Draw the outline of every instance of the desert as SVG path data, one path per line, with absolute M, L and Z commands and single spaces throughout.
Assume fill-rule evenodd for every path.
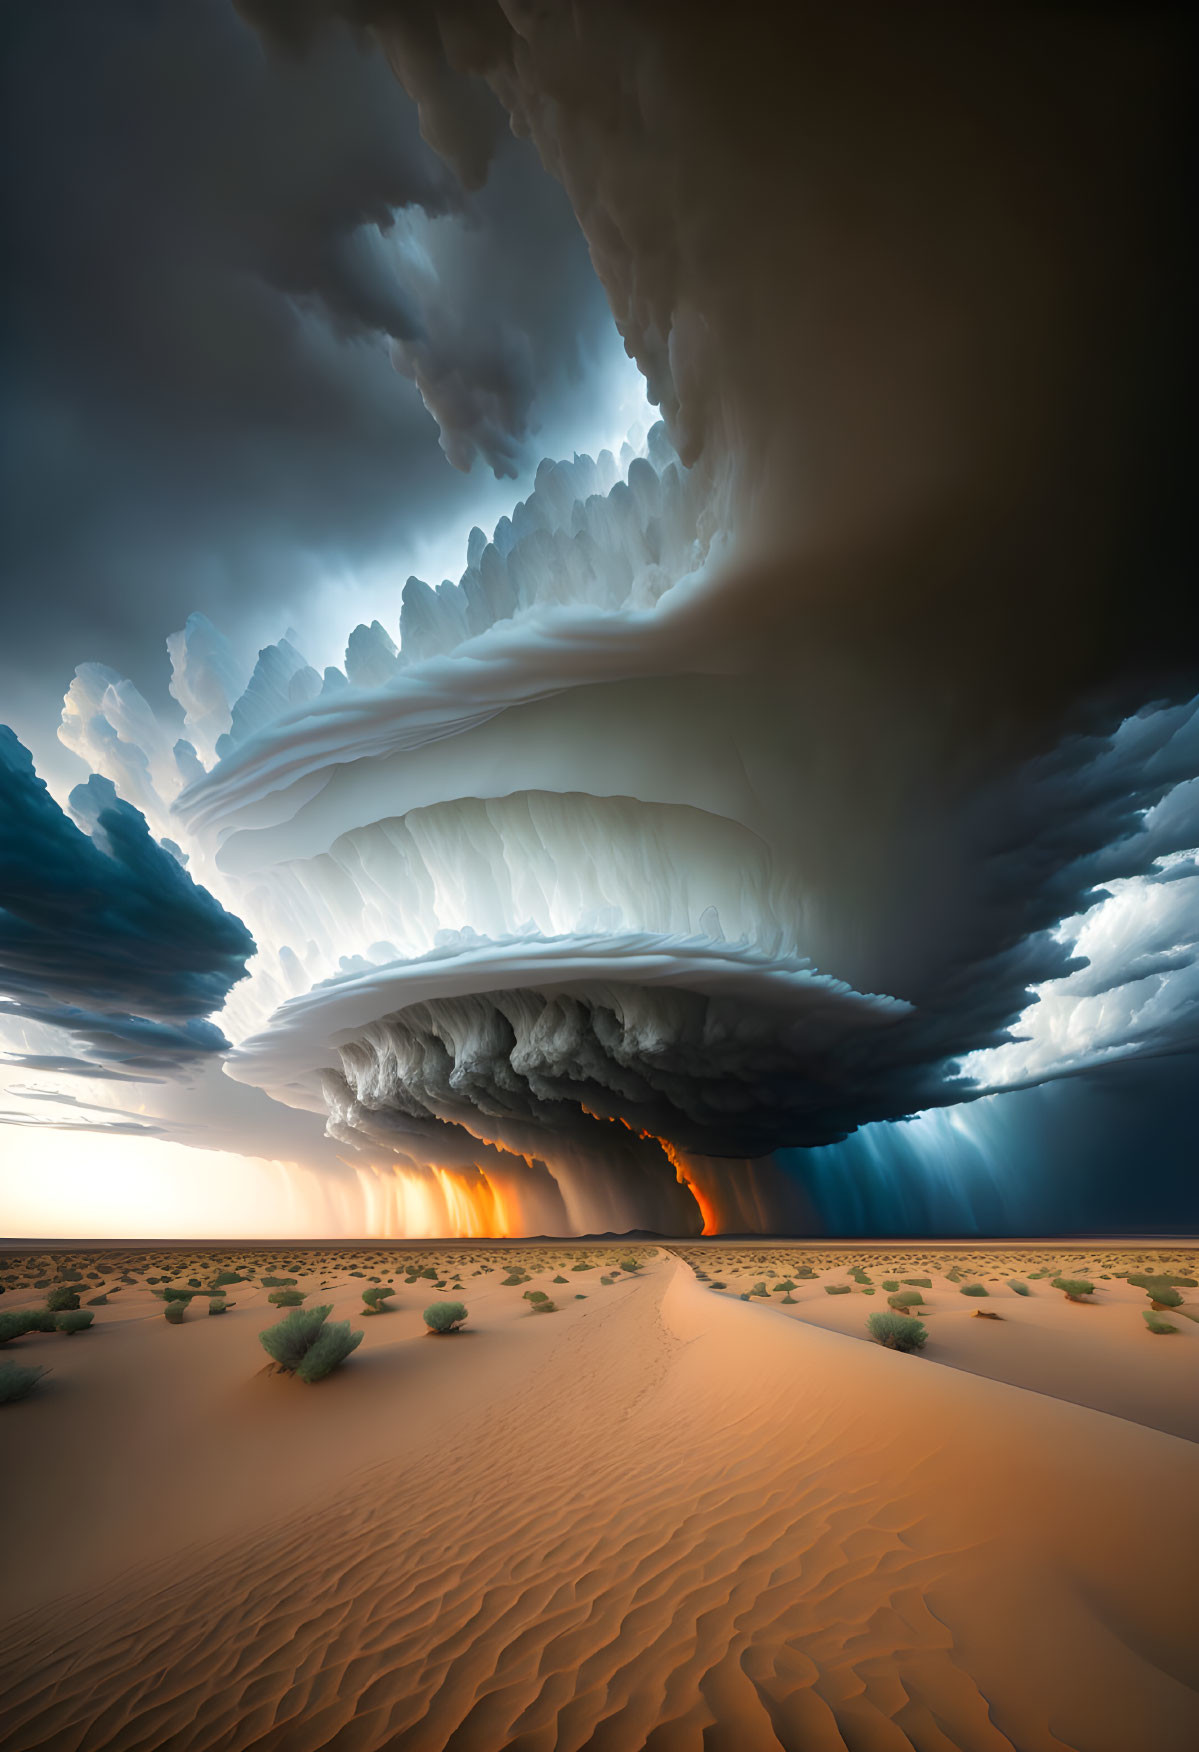
M 4 1360 L 49 1371 L 5 1416 L 4 1745 L 16 1748 L 473 1748 L 962 1748 L 1188 1748 L 1199 1725 L 1194 1639 L 1199 1305 L 1186 1285 L 1169 1337 L 1149 1332 L 1134 1275 L 1192 1277 L 1195 1247 L 836 1246 L 718 1241 L 681 1244 L 430 1243 L 416 1246 L 100 1249 L 6 1255 L 4 1313 L 44 1303 L 46 1277 L 104 1298 L 86 1332 L 31 1334 L 5 1345 Z M 281 1278 L 366 1334 L 342 1366 L 311 1386 L 274 1370 L 257 1335 L 283 1313 L 262 1280 Z M 908 1355 L 871 1341 L 865 1321 L 891 1275 L 928 1278 L 926 1347 Z M 421 1314 L 442 1292 L 469 1310 L 458 1331 L 433 1334 Z M 1089 1308 L 1049 1286 L 1063 1266 L 1096 1282 Z M 161 1290 L 200 1278 L 180 1326 L 167 1321 Z M 205 1286 L 232 1273 L 224 1315 L 211 1318 Z M 363 1292 L 394 1282 L 386 1313 L 364 1315 Z M 950 1276 L 988 1288 L 986 1323 Z

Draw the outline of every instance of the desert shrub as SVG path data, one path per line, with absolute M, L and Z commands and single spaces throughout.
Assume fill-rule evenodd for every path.
M 0 1346 L 24 1336 L 33 1329 L 29 1310 L 0 1313 Z
M 28 1396 L 46 1372 L 44 1368 L 5 1361 L 0 1364 L 0 1404 L 16 1402 Z
M 846 1283 L 841 1285 L 825 1285 L 826 1293 L 830 1295 L 839 1295 L 851 1293 L 851 1286 Z
M 889 1295 L 888 1300 L 888 1306 L 894 1310 L 900 1310 L 912 1306 L 918 1306 L 923 1304 L 923 1296 L 921 1292 L 916 1290 L 905 1290 Z
M 424 1279 L 435 1282 L 438 1276 L 437 1270 L 432 1267 L 426 1267 L 417 1274 Z
M 1157 1308 L 1178 1308 L 1181 1304 L 1183 1298 L 1177 1289 L 1165 1284 L 1157 1283 L 1148 1287 L 1148 1293 L 1153 1304 Z
M 315 1340 L 295 1367 L 295 1374 L 307 1384 L 314 1384 L 323 1379 L 340 1366 L 361 1342 L 364 1335 L 361 1331 L 353 1332 L 348 1320 L 323 1325 Z
M 59 1313 L 56 1318 L 56 1329 L 60 1332 L 69 1335 L 89 1329 L 94 1321 L 94 1316 L 89 1310 L 66 1310 Z
M 187 1301 L 175 1299 L 166 1301 L 164 1305 L 164 1314 L 168 1323 L 179 1324 L 183 1321 L 188 1305 Z
M 915 1277 L 902 1280 L 903 1284 L 913 1287 L 923 1289 L 931 1289 L 932 1285 L 931 1279 L 926 1277 Z
M 423 1310 L 423 1319 L 431 1332 L 437 1334 L 446 1334 L 457 1330 L 468 1317 L 468 1311 L 463 1303 L 455 1301 L 434 1302 Z
M 30 1332 L 51 1333 L 57 1330 L 57 1314 L 48 1308 L 26 1310 L 25 1317 L 27 1323 L 26 1330 Z
M 315 1307 L 295 1309 L 276 1324 L 261 1332 L 258 1337 L 269 1356 L 285 1370 L 294 1371 L 303 1357 L 315 1342 L 332 1309 L 331 1305 L 319 1305 Z
M 586 1271 L 594 1269 L 593 1265 L 585 1262 L 580 1261 L 575 1263 L 570 1269 L 575 1272 Z
M 1150 1332 L 1154 1334 L 1163 1335 L 1173 1333 L 1179 1330 L 1172 1323 L 1161 1318 L 1159 1314 L 1151 1309 L 1145 1309 L 1143 1313 L 1143 1318 Z
M 87 1299 L 87 1306 L 91 1307 L 96 1306 L 104 1306 L 108 1304 L 108 1298 L 107 1294 L 103 1292 Z
M 46 1299 L 46 1307 L 53 1312 L 60 1312 L 78 1310 L 80 1305 L 79 1295 L 73 1290 L 66 1287 L 56 1287 L 49 1290 Z
M 513 1272 L 509 1276 L 502 1280 L 502 1287 L 510 1287 L 517 1286 L 527 1280 L 523 1275 Z
M 372 1287 L 362 1291 L 362 1297 L 365 1305 L 364 1312 L 370 1314 L 393 1311 L 388 1305 L 387 1298 L 395 1294 L 393 1286 Z
M 190 1289 L 176 1288 L 167 1285 L 160 1293 L 163 1299 L 168 1302 L 179 1302 L 186 1306 L 191 1300 L 193 1293 Z
M 1009 1288 L 1015 1293 L 1024 1297 L 1030 1296 L 1031 1292 L 1028 1284 L 1020 1280 L 1009 1280 Z
M 1052 1279 L 1052 1286 L 1063 1292 L 1069 1300 L 1077 1300 L 1094 1292 L 1094 1285 L 1090 1280 L 1057 1276 Z
M 208 1301 L 208 1312 L 209 1316 L 225 1314 L 229 1305 L 225 1296 L 221 1295 L 210 1295 Z
M 552 1280 L 556 1284 L 564 1284 L 569 1281 L 562 1275 L 558 1275 Z
M 986 1297 L 989 1293 L 984 1285 L 977 1283 L 962 1285 L 960 1289 L 961 1294 L 972 1297 Z
M 782 1297 L 781 1305 L 794 1305 L 796 1302 L 796 1298 L 789 1294 Z
M 531 1311 L 538 1313 L 545 1313 L 557 1311 L 557 1304 L 547 1296 L 531 1303 Z
M 788 1278 L 776 1283 L 774 1287 L 774 1293 L 782 1293 L 788 1295 L 793 1291 L 796 1286 L 794 1282 Z
M 721 1281 L 713 1280 L 709 1287 L 714 1290 L 723 1290 L 727 1288 L 727 1284 Z
M 195 1290 L 199 1290 L 201 1287 L 201 1280 L 197 1277 L 192 1277 L 187 1280 L 189 1287 Z
M 899 1281 L 894 1279 L 885 1279 L 882 1283 L 882 1287 L 885 1292 L 892 1293 L 898 1292 L 899 1288 Z
M 212 1289 L 218 1290 L 224 1287 L 249 1281 L 238 1272 L 231 1270 L 222 1270 L 215 1275 L 212 1281 Z
M 549 1299 L 546 1292 L 538 1290 L 524 1292 L 524 1299 L 534 1302 L 541 1302 Z
M 278 1289 L 294 1287 L 297 1281 L 294 1277 L 280 1276 L 263 1276 L 261 1282 L 263 1289 Z M 352 1273 L 349 1275 L 361 1276 L 361 1273 Z
M 641 1269 L 641 1262 L 632 1258 L 626 1258 L 619 1262 L 620 1269 L 625 1272 L 634 1273 Z
M 268 1295 L 268 1302 L 276 1307 L 292 1308 L 302 1306 L 304 1299 L 304 1295 L 295 1288 L 281 1288 L 270 1291 Z
M 867 1327 L 873 1340 L 887 1348 L 910 1353 L 922 1349 L 927 1339 L 927 1330 L 920 1321 L 903 1314 L 872 1312 L 867 1319 Z

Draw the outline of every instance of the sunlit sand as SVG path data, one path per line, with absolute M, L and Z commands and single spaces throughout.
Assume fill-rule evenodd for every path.
M 1185 1284 L 1164 1336 L 1147 1329 L 1148 1292 L 1123 1274 L 1195 1279 L 1199 1248 L 1179 1244 L 839 1245 L 718 1240 L 677 1244 L 541 1242 L 28 1249 L 4 1257 L 4 1313 L 44 1306 L 50 1290 L 74 1287 L 92 1327 L 14 1338 L 0 1359 L 50 1371 L 5 1416 L 4 1712 L 6 1748 L 500 1749 L 852 1748 L 1190 1749 L 1199 1730 L 1194 1624 L 1199 1517 L 1199 1292 Z M 257 1335 L 288 1312 L 268 1298 L 289 1290 L 365 1335 L 343 1366 L 312 1387 L 274 1368 Z M 906 1355 L 870 1341 L 866 1323 L 904 1279 L 923 1279 L 924 1351 Z M 432 1335 L 422 1310 L 443 1299 L 467 1306 L 461 1330 Z M 165 1288 L 194 1290 L 178 1324 L 165 1319 Z M 1070 1302 L 1052 1278 L 1095 1283 L 1089 1299 Z

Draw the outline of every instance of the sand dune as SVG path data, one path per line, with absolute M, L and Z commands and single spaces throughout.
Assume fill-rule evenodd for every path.
M 4 1633 L 5 1747 L 403 1752 L 634 1752 L 799 1750 L 1018 1752 L 1183 1752 L 1199 1739 L 1199 1664 L 1193 1639 L 1199 1521 L 1195 1447 L 1164 1433 L 864 1344 L 704 1290 L 685 1266 L 663 1257 L 646 1272 L 545 1321 L 518 1314 L 462 1340 L 394 1342 L 371 1370 L 356 1363 L 318 1389 L 251 1376 L 199 1436 L 209 1486 L 252 1522 L 189 1546 L 186 1520 L 166 1561 L 122 1569 L 111 1551 L 102 1587 L 17 1614 Z M 172 1393 L 189 1390 L 174 1331 L 153 1325 L 164 1432 Z M 277 1498 L 241 1488 L 274 1425 Z M 57 1557 L 49 1502 L 38 1512 L 47 1560 Z M 57 1459 L 64 1491 L 87 1450 Z

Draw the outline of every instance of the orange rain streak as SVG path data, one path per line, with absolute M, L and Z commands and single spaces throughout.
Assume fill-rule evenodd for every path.
M 449 1220 L 457 1238 L 507 1238 L 512 1231 L 502 1195 L 483 1170 L 479 1169 L 477 1183 L 467 1184 L 452 1170 L 434 1166 L 433 1171 L 441 1190 Z
M 719 1234 L 719 1222 L 714 1204 L 696 1184 L 681 1152 L 667 1140 L 646 1130 L 634 1128 L 623 1116 L 598 1114 L 583 1106 L 582 1111 L 592 1118 L 623 1126 L 640 1138 L 656 1142 L 674 1169 L 678 1183 L 686 1187 L 693 1198 L 701 1215 L 702 1225 L 701 1234 L 707 1236 Z

